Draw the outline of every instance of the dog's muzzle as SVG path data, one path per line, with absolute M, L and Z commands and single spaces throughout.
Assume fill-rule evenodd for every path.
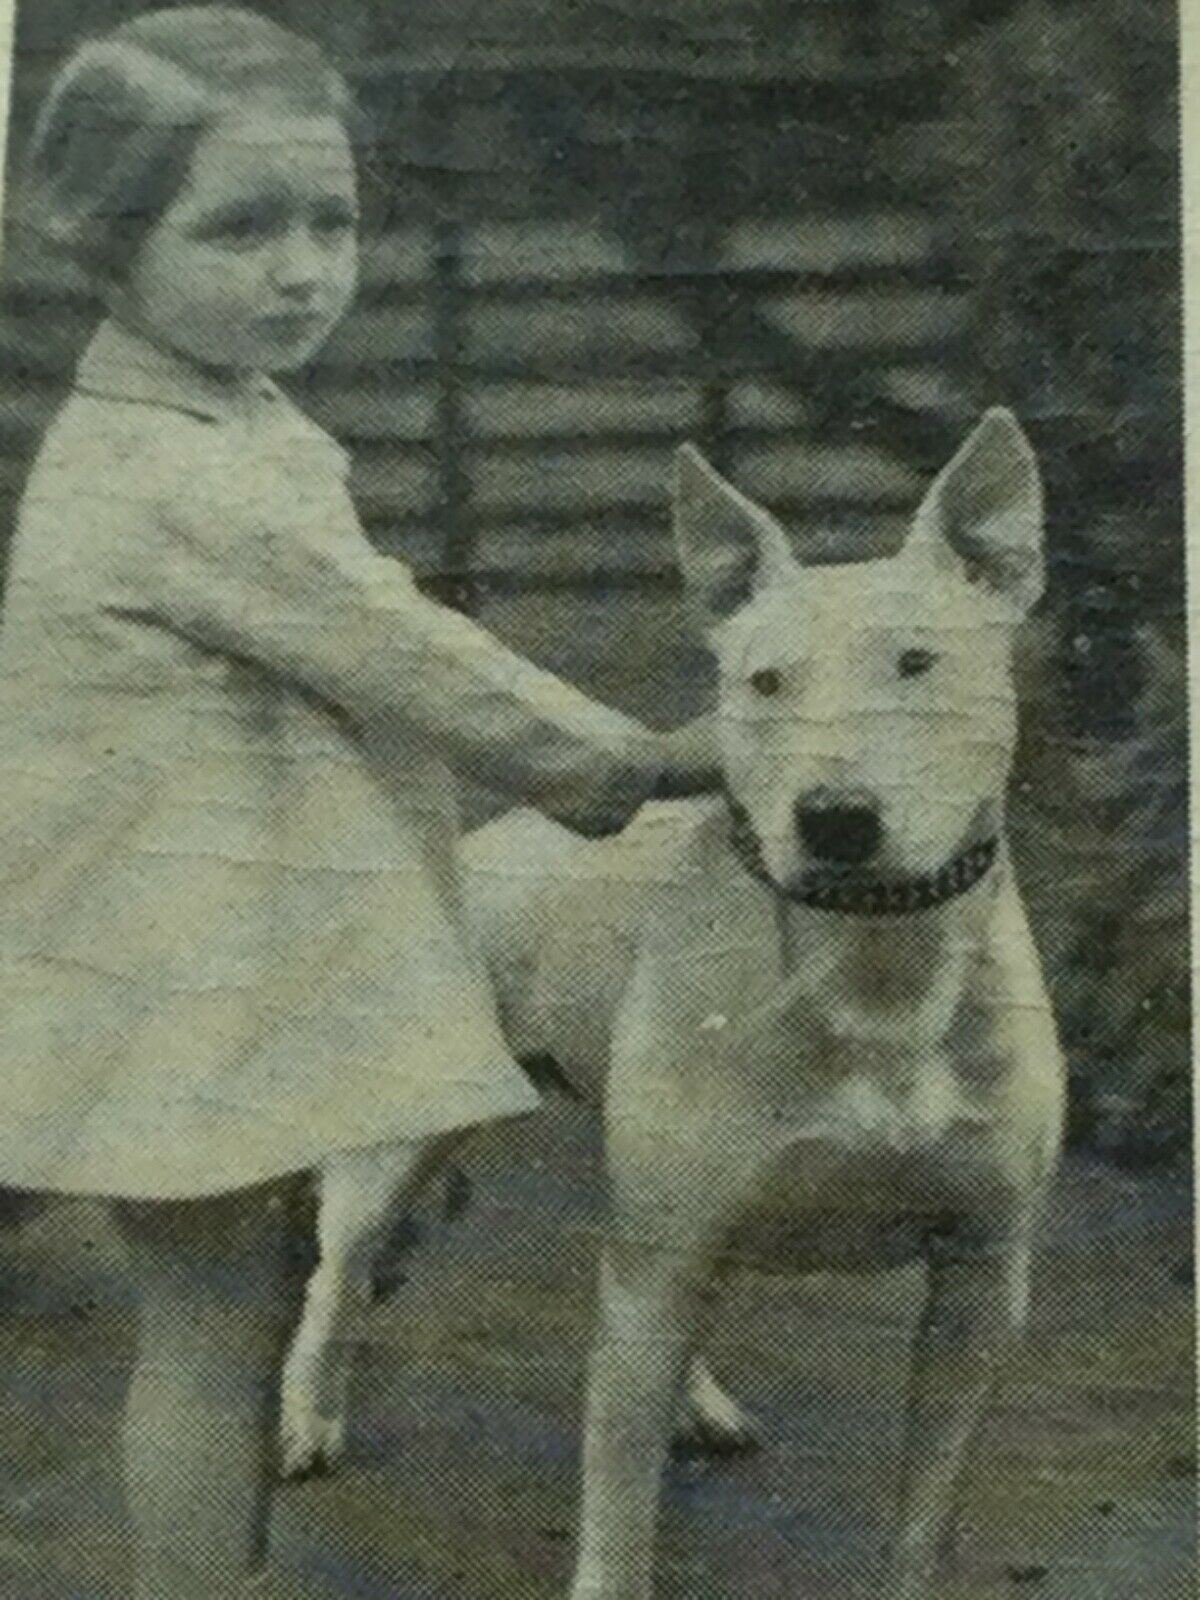
M 878 808 L 864 800 L 856 803 L 817 794 L 804 797 L 796 806 L 795 813 L 797 830 L 806 850 L 818 861 L 843 866 L 862 866 L 874 858 L 882 842 L 883 828 Z
M 999 838 L 993 834 L 966 846 L 935 872 L 905 878 L 873 879 L 848 870 L 845 860 L 826 860 L 823 870 L 810 875 L 800 884 L 788 887 L 776 882 L 765 865 L 757 836 L 745 808 L 726 790 L 732 848 L 746 871 L 782 899 L 824 911 L 862 916 L 898 916 L 932 909 L 965 894 L 989 873 L 999 853 Z

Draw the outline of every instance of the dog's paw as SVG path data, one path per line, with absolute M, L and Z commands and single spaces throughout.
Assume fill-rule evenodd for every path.
M 335 1468 L 344 1451 L 344 1425 L 342 1419 L 324 1417 L 307 1407 L 290 1406 L 285 1409 L 280 1435 L 279 1451 L 281 1478 L 294 1482 L 328 1474 Z
M 673 1451 L 676 1456 L 687 1457 L 701 1455 L 717 1457 L 731 1457 L 751 1453 L 760 1446 L 756 1426 L 746 1412 L 718 1385 L 705 1368 L 699 1368 L 690 1375 L 683 1409 L 673 1440 Z

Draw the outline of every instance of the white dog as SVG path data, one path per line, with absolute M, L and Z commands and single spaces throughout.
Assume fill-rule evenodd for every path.
M 746 1438 L 743 1418 L 696 1359 L 709 1288 L 720 1268 L 746 1256 L 827 1271 L 928 1263 L 928 1293 L 915 1353 L 898 1523 L 886 1593 L 893 1600 L 924 1598 L 950 1527 L 955 1477 L 998 1359 L 1024 1321 L 1032 1235 L 1060 1144 L 1064 1079 L 1053 1021 L 1004 838 L 1005 795 L 1016 732 L 1012 640 L 1042 586 L 1042 496 L 1034 457 L 1014 418 L 990 411 L 932 486 L 898 555 L 882 561 L 802 567 L 778 525 L 686 448 L 679 454 L 675 526 L 688 600 L 720 666 L 717 718 L 727 797 L 647 807 L 619 838 L 586 842 L 527 810 L 508 814 L 466 841 L 467 893 L 515 1052 L 548 1057 L 603 1103 L 611 1209 L 585 1429 L 583 1502 L 574 1600 L 650 1600 L 659 1479 L 680 1389 L 709 1440 L 734 1445 Z M 285 1378 L 285 1453 L 292 1469 L 338 1447 L 343 1395 L 335 1329 L 385 1220 L 445 1149 L 374 1151 L 325 1172 L 320 1264 Z

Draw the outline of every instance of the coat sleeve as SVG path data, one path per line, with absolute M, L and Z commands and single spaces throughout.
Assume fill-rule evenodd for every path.
M 603 832 L 622 824 L 654 785 L 653 737 L 646 729 L 512 652 L 479 625 L 422 595 L 403 563 L 377 553 L 359 530 L 328 530 L 304 521 L 279 529 L 253 517 L 200 515 L 176 499 L 161 511 L 165 530 L 158 558 L 138 581 L 151 618 L 200 644 L 249 659 L 302 685 L 363 727 L 401 725 L 431 742 L 462 773 L 521 798 L 588 831 Z M 601 813 L 621 794 L 616 807 L 627 814 L 606 821 Z M 588 827 L 590 807 L 598 808 L 593 827 Z

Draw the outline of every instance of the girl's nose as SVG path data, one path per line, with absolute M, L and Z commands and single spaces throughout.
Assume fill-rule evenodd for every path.
M 280 242 L 272 263 L 272 277 L 278 289 L 292 295 L 309 293 L 319 285 L 323 274 L 323 263 L 319 246 L 306 229 L 294 229 Z

